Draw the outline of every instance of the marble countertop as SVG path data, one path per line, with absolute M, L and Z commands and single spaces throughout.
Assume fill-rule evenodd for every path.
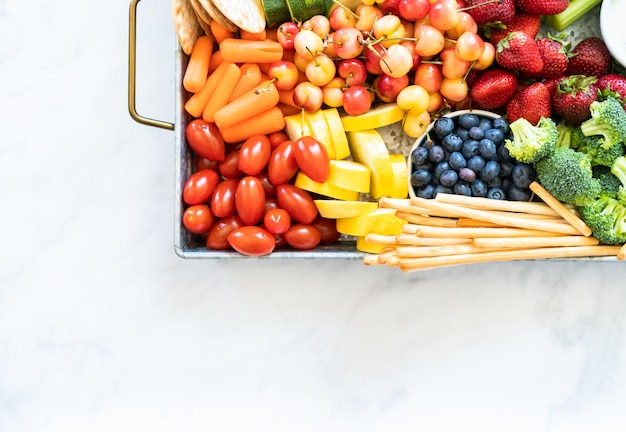
M 138 125 L 129 116 L 127 106 L 128 0 L 89 2 L 0 0 L 0 191 L 2 195 L 0 287 L 0 432 L 220 431 L 325 432 L 416 431 L 623 431 L 626 417 L 626 266 L 616 262 L 538 262 L 496 263 L 404 274 L 394 269 L 363 266 L 359 261 L 239 260 L 234 261 L 182 260 L 173 250 L 174 132 Z M 145 0 L 139 6 L 138 110 L 149 117 L 173 121 L 175 44 L 168 1 Z

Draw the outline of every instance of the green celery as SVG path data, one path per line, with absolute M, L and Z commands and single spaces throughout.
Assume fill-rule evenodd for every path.
M 558 14 L 545 16 L 546 23 L 556 30 L 559 31 L 563 31 L 573 23 L 584 15 L 593 8 L 603 2 L 600 0 L 570 0 L 568 7 L 562 12 Z

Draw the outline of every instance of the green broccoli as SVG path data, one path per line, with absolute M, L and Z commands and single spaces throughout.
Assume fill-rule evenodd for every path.
M 621 102 L 614 97 L 610 96 L 601 101 L 599 100 L 592 102 L 590 106 L 591 118 L 582 122 L 580 126 L 583 133 L 585 136 L 599 135 L 603 138 L 602 147 L 607 149 L 619 143 L 624 143 L 626 140 L 626 113 Z
M 600 182 L 593 177 L 591 162 L 589 156 L 570 148 L 557 146 L 551 153 L 537 161 L 535 165 L 538 182 L 556 198 L 560 201 L 578 206 L 582 206 L 593 202 L 601 192 Z
M 558 136 L 556 144 L 558 146 L 568 147 L 572 147 L 572 134 L 574 127 L 566 122 L 562 120 L 556 124 L 558 133 Z
M 510 124 L 510 129 L 513 134 L 513 139 L 506 139 L 505 146 L 509 152 L 510 156 L 520 162 L 527 163 L 534 163 L 551 153 L 555 147 L 557 142 L 559 133 L 555 122 L 550 118 L 542 117 L 536 125 L 534 125 L 524 118 L 521 117 Z
M 611 166 L 611 173 L 617 177 L 621 181 L 622 185 L 626 188 L 626 156 L 622 156 L 615 159 Z
M 623 200 L 603 194 L 598 198 L 585 206 L 578 207 L 582 220 L 591 228 L 593 236 L 597 238 L 601 243 L 614 245 L 626 243 L 626 208 Z
M 609 167 L 601 165 L 596 166 L 592 167 L 593 177 L 599 181 L 601 190 L 601 194 L 606 195 L 610 197 L 615 198 L 624 190 L 623 185 L 619 178 L 612 174 Z
M 582 131 L 581 127 L 575 127 L 571 133 L 571 147 L 580 152 L 587 154 L 590 157 L 592 166 L 601 165 L 611 167 L 615 159 L 619 157 L 624 156 L 625 152 L 624 145 L 620 142 L 608 148 L 603 146 L 604 140 L 600 135 L 594 135 L 586 136 Z

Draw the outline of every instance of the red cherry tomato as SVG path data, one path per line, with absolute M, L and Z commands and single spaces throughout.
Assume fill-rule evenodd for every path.
M 227 238 L 229 243 L 233 249 L 244 255 L 255 256 L 268 255 L 274 250 L 276 241 L 273 235 L 265 229 L 257 226 L 245 226 L 232 231 Z
M 291 141 L 287 140 L 282 143 L 273 151 L 268 164 L 268 176 L 271 183 L 275 185 L 286 183 L 298 172 L 298 164 L 296 160 L 294 148 L 295 144 Z
M 336 220 L 324 218 L 319 214 L 312 223 L 321 233 L 321 237 L 320 244 L 333 244 L 340 238 L 341 234 L 337 231 L 336 226 Z
M 217 185 L 211 200 L 211 208 L 215 216 L 221 218 L 228 217 L 235 213 L 236 209 L 235 200 L 235 194 L 239 181 L 236 179 L 226 179 Z
M 283 142 L 288 140 L 289 139 L 286 133 L 282 132 L 283 131 L 279 131 L 269 134 L 268 136 L 272 149 L 272 150 L 276 148 Z
M 272 209 L 266 212 L 263 219 L 263 224 L 268 231 L 273 234 L 278 235 L 286 233 L 291 225 L 291 219 L 288 212 L 284 209 L 276 208 L 277 209 Z
M 201 119 L 195 119 L 188 124 L 186 128 L 186 136 L 187 142 L 194 152 L 200 156 L 215 161 L 223 161 L 225 157 L 225 146 L 224 141 L 219 130 L 215 124 L 207 122 Z
M 246 140 L 239 151 L 238 169 L 248 175 L 255 175 L 261 172 L 266 166 L 270 157 L 272 149 L 269 139 L 264 135 L 254 135 Z
M 265 203 L 265 193 L 261 181 L 255 177 L 251 176 L 246 176 L 239 181 L 235 194 L 235 202 L 237 212 L 243 221 L 248 225 L 256 225 L 262 218 L 264 213 Z
M 230 244 L 227 239 L 229 234 L 236 229 L 245 226 L 245 222 L 236 214 L 225 218 L 217 220 L 209 231 L 206 241 L 207 248 L 214 250 L 226 250 L 231 248 Z
M 199 171 L 203 169 L 212 169 L 217 172 L 219 169 L 219 162 L 217 161 L 213 161 L 203 157 L 199 156 L 196 158 L 195 165 L 195 171 Z
M 325 182 L 328 178 L 330 169 L 328 152 L 324 146 L 316 139 L 310 136 L 304 136 L 295 141 L 294 151 L 297 164 L 300 170 L 310 178 L 315 181 L 321 183 Z
M 261 181 L 265 192 L 265 196 L 268 197 L 272 197 L 276 196 L 276 186 L 269 181 L 269 177 L 268 172 L 264 171 L 254 176 L 256 177 Z
M 213 170 L 209 169 L 205 169 L 192 174 L 187 180 L 183 189 L 183 199 L 186 204 L 193 205 L 206 203 L 211 197 L 219 181 L 219 175 Z
M 225 159 L 220 163 L 219 167 L 219 171 L 222 176 L 227 179 L 239 179 L 245 175 L 238 167 L 239 154 L 239 150 L 234 150 L 226 155 Z
M 290 227 L 284 235 L 284 238 L 288 245 L 295 249 L 304 250 L 309 250 L 315 248 L 320 243 L 321 237 L 321 233 L 315 226 L 306 224 L 297 224 Z
M 272 209 L 279 208 L 278 201 L 276 197 L 272 197 L 266 197 L 264 208 L 264 214 L 268 212 L 268 211 Z
M 206 205 L 201 204 L 199 205 L 194 205 L 189 207 L 184 211 L 182 219 L 183 226 L 190 232 L 194 234 L 203 234 L 208 232 L 211 228 L 215 221 L 215 218 L 210 208 Z
M 306 191 L 293 185 L 287 184 L 277 185 L 277 195 L 279 206 L 287 211 L 291 217 L 293 219 L 304 224 L 311 224 L 318 214 L 317 208 L 310 194 Z

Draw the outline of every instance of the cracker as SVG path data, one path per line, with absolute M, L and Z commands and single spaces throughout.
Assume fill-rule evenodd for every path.
M 241 0 L 237 1 L 229 0 L 211 0 L 214 4 L 221 12 L 225 16 L 238 27 L 250 33 L 259 33 L 265 30 L 266 24 L 265 12 L 261 0 Z
M 198 21 L 195 13 L 190 3 L 190 0 L 173 0 L 172 6 L 173 10 L 174 25 L 181 48 L 185 54 L 190 55 L 192 51 L 195 41 L 204 33 Z
M 232 32 L 237 32 L 239 29 L 235 24 L 222 14 L 220 10 L 216 7 L 211 0 L 198 0 L 210 17 L 221 25 L 225 29 Z
M 205 34 L 214 40 L 214 38 L 210 26 L 212 20 L 211 18 L 199 2 L 199 0 L 190 0 L 190 3 L 195 13 L 199 23 Z

